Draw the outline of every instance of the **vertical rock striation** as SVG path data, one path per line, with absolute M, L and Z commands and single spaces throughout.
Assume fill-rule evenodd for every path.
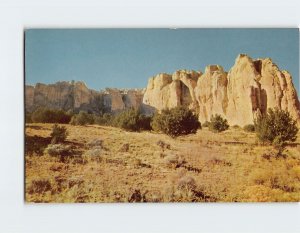
M 160 111 L 165 108 L 170 108 L 178 106 L 187 106 L 199 113 L 199 122 L 209 121 L 211 116 L 215 114 L 219 114 L 228 120 L 230 125 L 238 125 L 243 126 L 247 124 L 252 124 L 257 116 L 266 112 L 268 108 L 277 108 L 289 111 L 293 118 L 300 121 L 300 107 L 298 97 L 292 81 L 291 75 L 286 71 L 280 71 L 277 65 L 269 58 L 254 60 L 245 54 L 241 54 L 236 58 L 234 66 L 230 69 L 228 73 L 224 71 L 222 67 L 218 65 L 210 65 L 206 67 L 204 73 L 184 70 L 176 71 L 173 75 L 165 74 L 160 74 L 154 77 L 150 78 L 144 96 L 143 103 L 147 104 Z
M 268 108 L 277 108 L 289 111 L 292 117 L 300 122 L 300 106 L 297 94 L 291 75 L 286 71 L 281 71 L 278 67 L 270 58 L 258 59 L 254 60 L 245 54 L 241 54 L 236 58 L 235 63 L 228 73 L 219 65 L 210 65 L 205 68 L 205 72 L 197 71 L 178 70 L 172 74 L 162 73 L 150 78 L 147 86 L 144 90 L 134 89 L 126 90 L 124 89 L 108 88 L 104 91 L 97 91 L 89 89 L 84 82 L 59 82 L 47 85 L 39 83 L 34 86 L 26 86 L 25 91 L 26 97 L 25 101 L 26 111 L 32 111 L 38 107 L 57 108 L 67 110 L 71 109 L 76 110 L 82 110 L 100 113 L 104 111 L 113 112 L 118 112 L 128 108 L 137 108 L 146 114 L 150 114 L 157 110 L 160 111 L 167 108 L 173 108 L 179 106 L 185 106 L 193 110 L 199 114 L 199 122 L 209 121 L 212 115 L 219 114 L 228 120 L 230 125 L 238 125 L 243 126 L 247 124 L 252 124 L 257 116 L 266 112 Z
M 25 104 L 26 110 L 30 112 L 39 107 L 44 107 L 56 109 L 71 110 L 79 111 L 81 110 L 98 113 L 109 112 L 118 112 L 130 107 L 137 108 L 143 106 L 142 101 L 143 91 L 138 89 L 128 90 L 121 90 L 113 88 L 108 88 L 104 91 L 97 91 L 89 89 L 84 82 L 68 82 L 64 81 L 49 85 L 38 83 L 34 86 L 25 86 Z

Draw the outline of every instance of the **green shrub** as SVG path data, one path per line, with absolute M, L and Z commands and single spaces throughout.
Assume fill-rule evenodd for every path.
M 130 131 L 150 130 L 151 128 L 150 124 L 151 120 L 151 117 L 146 116 L 142 114 L 137 110 L 132 108 L 124 111 L 115 116 L 112 122 L 113 126 L 117 127 Z
M 51 137 L 51 143 L 54 144 L 59 143 L 63 143 L 65 140 L 68 134 L 66 127 L 62 126 L 57 126 L 59 125 L 55 124 L 52 129 L 52 131 L 50 135 Z
M 57 157 L 66 156 L 70 156 L 74 152 L 71 147 L 72 146 L 61 144 L 49 144 L 45 150 L 45 154 L 46 153 L 51 156 Z
M 100 125 L 105 125 L 107 126 L 112 125 L 112 124 L 114 117 L 113 115 L 108 113 L 104 113 L 104 114 L 97 116 L 96 114 L 94 117 L 94 123 Z
M 221 115 L 216 114 L 216 115 L 211 116 L 211 120 L 209 124 L 209 129 L 214 132 L 219 132 L 227 130 L 229 127 L 228 122 L 227 124 L 227 120 L 222 118 Z
M 79 114 L 73 115 L 71 119 L 70 124 L 75 125 L 82 125 L 93 124 L 94 122 L 94 116 L 91 114 L 89 114 L 83 111 L 80 111 Z
M 31 118 L 32 122 L 39 123 L 60 123 L 65 124 L 69 123 L 71 119 L 71 115 L 67 114 L 65 111 L 61 110 L 44 108 L 38 108 L 38 109 L 34 111 L 31 115 Z
M 243 127 L 244 131 L 249 132 L 255 132 L 255 126 L 253 124 L 250 124 L 246 125 Z
M 45 153 L 55 158 L 59 159 L 60 162 L 70 162 L 72 159 L 74 162 L 83 163 L 84 161 L 84 157 L 83 159 L 82 155 L 78 154 L 78 152 L 69 145 L 61 144 L 50 144 L 45 148 L 44 153 Z
M 153 130 L 160 132 L 162 132 L 172 137 L 175 137 L 181 135 L 185 135 L 193 133 L 196 133 L 199 128 L 201 129 L 201 125 L 197 118 L 197 116 L 190 110 L 186 108 L 182 107 L 178 107 L 168 110 L 164 110 L 160 113 L 155 113 L 151 123 Z
M 298 130 L 296 121 L 290 116 L 289 112 L 275 108 L 276 109 L 268 109 L 267 113 L 256 119 L 255 124 L 255 128 L 257 136 L 261 142 L 268 142 L 274 144 L 275 147 L 282 148 L 286 142 L 294 142 L 296 139 Z
M 152 116 L 146 116 L 142 114 L 140 114 L 139 117 L 137 124 L 138 124 L 139 129 L 144 130 L 150 130 L 152 129 L 151 124 Z

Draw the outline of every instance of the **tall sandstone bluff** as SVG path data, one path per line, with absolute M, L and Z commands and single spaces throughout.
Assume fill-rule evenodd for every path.
M 220 65 L 210 65 L 206 67 L 204 73 L 195 71 L 179 70 L 172 74 L 162 73 L 150 78 L 146 89 L 142 90 L 138 89 L 122 90 L 112 88 L 108 88 L 104 91 L 97 91 L 89 89 L 83 82 L 59 82 L 48 85 L 39 83 L 34 86 L 26 86 L 25 90 L 26 94 L 25 102 L 27 111 L 32 111 L 38 107 L 42 106 L 67 110 L 71 109 L 76 110 L 84 110 L 98 113 L 104 110 L 111 112 L 118 112 L 131 107 L 140 109 L 144 114 L 151 114 L 156 110 L 160 111 L 164 109 L 171 108 L 178 106 L 186 106 L 198 113 L 200 122 L 209 121 L 211 116 L 215 114 L 219 114 L 228 120 L 230 125 L 238 125 L 243 126 L 247 124 L 252 124 L 255 118 L 259 115 L 265 113 L 268 108 L 277 108 L 289 111 L 292 117 L 300 123 L 300 106 L 296 91 L 293 84 L 291 75 L 286 71 L 282 71 L 274 64 L 270 58 L 252 60 L 249 56 L 242 54 L 236 58 L 234 66 L 227 73 Z
M 44 107 L 56 109 L 71 110 L 81 110 L 99 113 L 104 110 L 110 112 L 118 112 L 130 107 L 137 108 L 143 107 L 142 98 L 143 100 L 143 90 L 136 89 L 126 90 L 121 90 L 113 88 L 108 88 L 104 91 L 97 91 L 89 89 L 84 82 L 68 82 L 64 81 L 49 85 L 38 83 L 34 86 L 26 85 L 25 90 L 26 95 L 25 102 L 26 110 L 30 112 L 39 107 Z
M 143 99 L 144 104 L 151 106 L 160 111 L 167 108 L 172 108 L 178 106 L 186 106 L 198 112 L 199 116 L 199 121 L 203 123 L 210 120 L 211 115 L 219 114 L 228 120 L 229 125 L 238 125 L 243 126 L 247 124 L 253 124 L 255 118 L 259 115 L 265 113 L 268 108 L 277 108 L 289 111 L 292 117 L 300 122 L 300 106 L 296 91 L 293 84 L 291 75 L 286 71 L 282 71 L 274 64 L 270 58 L 253 60 L 248 55 L 240 54 L 236 59 L 234 66 L 230 69 L 228 73 L 224 71 L 222 67 L 218 65 L 211 65 L 206 67 L 204 73 L 200 72 L 180 70 L 171 75 L 163 73 L 149 79 L 148 84 Z

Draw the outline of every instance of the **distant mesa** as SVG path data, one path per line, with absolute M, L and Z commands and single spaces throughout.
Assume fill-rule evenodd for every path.
M 108 111 L 115 112 L 121 111 L 127 108 L 138 108 L 146 114 L 152 113 L 156 110 L 161 111 L 162 109 L 171 108 L 178 106 L 187 106 L 191 109 L 195 110 L 199 115 L 199 121 L 203 123 L 210 120 L 211 115 L 215 114 L 219 114 L 226 118 L 230 125 L 238 125 L 243 126 L 247 124 L 252 124 L 255 118 L 259 115 L 265 113 L 268 108 L 277 108 L 289 111 L 292 117 L 300 122 L 300 106 L 296 90 L 293 84 L 291 75 L 286 70 L 279 70 L 278 66 L 269 58 L 261 58 L 254 60 L 245 54 L 240 54 L 236 59 L 233 67 L 227 72 L 219 65 L 210 65 L 206 67 L 204 73 L 197 71 L 179 70 L 171 74 L 162 73 L 150 78 L 146 89 L 125 89 L 107 88 L 106 90 L 98 91 L 88 89 L 84 82 L 59 82 L 48 85 L 39 83 L 34 86 L 25 86 L 26 98 L 26 110 L 31 111 L 42 106 L 67 110 L 71 109 L 76 110 L 83 110 L 97 113 L 104 108 Z

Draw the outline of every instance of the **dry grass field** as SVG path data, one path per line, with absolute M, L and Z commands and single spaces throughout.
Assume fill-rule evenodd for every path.
M 214 133 L 205 128 L 198 130 L 197 134 L 179 137 L 174 139 L 163 134 L 148 132 L 128 132 L 117 128 L 94 125 L 82 126 L 65 125 L 69 133 L 65 144 L 70 146 L 71 154 L 62 159 L 48 155 L 44 150 L 51 143 L 50 135 L 53 124 L 36 124 L 26 124 L 25 161 L 26 165 L 25 178 L 26 188 L 25 192 L 26 202 L 277 202 L 300 201 L 300 142 L 299 135 L 297 141 L 287 147 L 282 158 L 274 156 L 272 147 L 259 144 L 254 133 L 246 132 L 239 128 L 232 128 L 220 133 Z

